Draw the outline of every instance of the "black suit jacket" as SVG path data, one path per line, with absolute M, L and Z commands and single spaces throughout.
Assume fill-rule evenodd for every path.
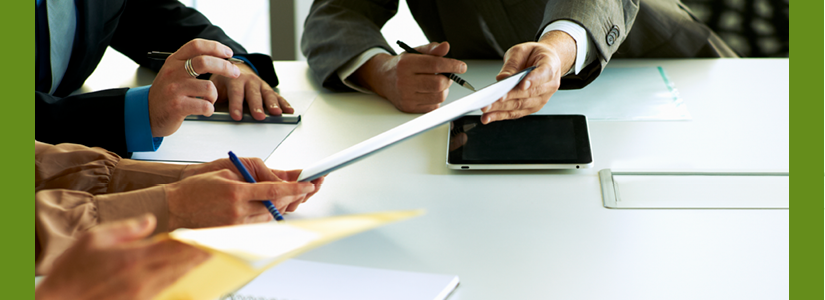
M 279 84 L 270 57 L 262 54 L 247 54 L 246 50 L 230 38 L 218 27 L 213 25 L 199 12 L 173 0 L 77 0 L 77 32 L 67 70 L 54 95 L 49 95 L 47 91 L 35 91 L 36 105 L 35 111 L 36 123 L 35 139 L 47 143 L 77 143 L 92 147 L 101 147 L 127 157 L 124 118 L 124 102 L 127 89 L 123 88 L 71 96 L 68 94 L 80 88 L 97 66 L 108 45 L 124 54 L 142 66 L 158 71 L 164 61 L 147 59 L 146 53 L 150 51 L 164 51 L 173 52 L 192 39 L 199 38 L 217 41 L 232 48 L 235 54 L 246 57 L 257 69 L 260 77 L 272 86 Z

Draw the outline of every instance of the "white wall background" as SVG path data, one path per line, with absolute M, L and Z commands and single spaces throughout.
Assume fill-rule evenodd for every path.
M 243 45 L 248 51 L 262 53 L 271 54 L 269 20 L 269 0 L 234 0 L 230 2 L 222 0 L 181 0 L 185 5 L 196 8 L 209 18 L 212 23 L 220 27 L 231 37 Z M 397 52 L 403 51 L 394 42 L 400 39 L 413 46 L 427 43 L 427 39 L 414 21 L 404 0 L 400 0 L 398 14 L 386 24 L 382 31 L 384 35 Z M 295 41 L 281 43 L 286 47 L 292 46 L 296 48 L 297 60 L 306 60 L 300 50 L 300 42 L 304 21 L 309 12 L 312 1 L 308 0 L 295 0 Z
M 201 12 L 214 24 L 220 27 L 231 37 L 240 43 L 250 52 L 270 54 L 269 5 L 267 0 L 234 0 L 230 1 L 214 0 L 181 0 L 185 5 L 196 8 Z

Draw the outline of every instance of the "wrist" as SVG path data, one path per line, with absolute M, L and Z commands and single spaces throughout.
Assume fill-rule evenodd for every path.
M 196 164 L 187 164 L 181 171 L 178 180 L 179 181 L 189 177 L 198 174 L 197 167 L 196 169 Z
M 371 58 L 354 72 L 350 77 L 355 83 L 374 92 L 378 95 L 387 98 L 381 87 L 387 86 L 381 82 L 386 79 L 387 64 L 393 57 L 392 55 L 385 53 L 380 53 Z
M 561 64 L 562 76 L 565 71 L 571 69 L 575 63 L 577 51 L 577 47 L 575 39 L 566 32 L 558 30 L 554 30 L 546 33 L 540 38 L 538 42 L 550 48 L 552 51 L 558 58 Z
M 177 205 L 178 196 L 180 193 L 179 181 L 174 183 L 164 185 L 164 192 L 166 196 L 167 202 L 168 215 L 167 230 L 170 232 L 182 226 L 178 221 L 175 213 Z

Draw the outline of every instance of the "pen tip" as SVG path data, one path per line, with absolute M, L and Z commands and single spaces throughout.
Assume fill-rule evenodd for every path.
M 474 87 L 468 83 L 466 81 L 464 85 L 464 86 L 474 92 L 476 91 Z

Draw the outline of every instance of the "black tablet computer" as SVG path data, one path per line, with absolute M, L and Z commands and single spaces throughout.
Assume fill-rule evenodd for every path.
M 485 169 L 571 169 L 590 168 L 593 164 L 587 119 L 584 115 L 531 115 L 515 120 L 497 121 L 483 126 L 479 116 L 465 116 L 451 122 L 448 137 L 447 166 L 452 169 L 462 170 Z

